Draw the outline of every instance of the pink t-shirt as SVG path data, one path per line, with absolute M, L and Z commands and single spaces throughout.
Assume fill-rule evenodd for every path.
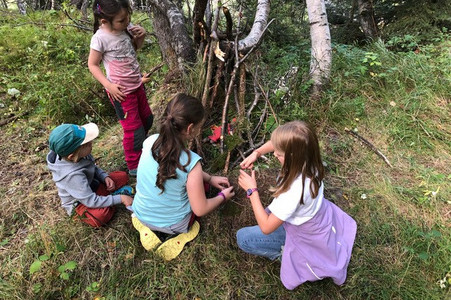
M 136 55 L 136 52 L 133 46 L 131 38 L 124 32 L 117 34 L 110 33 L 99 28 L 93 36 L 91 40 L 90 48 L 102 53 L 102 59 L 106 72 L 106 76 L 110 82 L 126 87 L 121 91 L 125 94 L 128 94 L 134 91 L 142 84 L 140 70 Z

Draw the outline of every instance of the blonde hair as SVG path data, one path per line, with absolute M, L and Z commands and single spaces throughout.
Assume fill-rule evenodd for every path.
M 318 140 L 317 136 L 313 128 L 309 123 L 301 121 L 293 121 L 277 127 L 271 135 L 271 141 L 275 150 L 284 153 L 284 162 L 278 177 L 275 188 L 271 189 L 275 198 L 284 192 L 288 191 L 295 179 L 302 175 L 302 191 L 300 202 L 303 205 L 304 184 L 306 176 L 311 180 L 309 188 L 313 198 L 317 197 L 324 175 L 324 169 L 321 158 Z

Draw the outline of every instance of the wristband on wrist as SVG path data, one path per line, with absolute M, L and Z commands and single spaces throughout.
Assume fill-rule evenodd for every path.
M 226 197 L 224 193 L 222 192 L 220 192 L 216 195 L 218 196 L 222 196 L 224 202 L 226 199 Z
M 251 198 L 250 197 L 254 192 L 258 192 L 258 188 L 251 188 L 253 189 L 248 189 L 246 192 L 246 194 L 247 198 Z

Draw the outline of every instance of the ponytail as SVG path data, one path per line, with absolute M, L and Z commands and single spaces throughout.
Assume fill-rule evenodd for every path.
M 156 183 L 157 187 L 163 192 L 166 179 L 177 179 L 176 168 L 186 172 L 186 168 L 191 162 L 190 152 L 185 145 L 186 140 L 184 136 L 188 127 L 190 124 L 197 125 L 203 120 L 204 114 L 204 109 L 201 102 L 196 98 L 185 94 L 179 93 L 168 103 L 160 123 L 160 132 L 159 136 L 152 146 L 152 155 L 159 165 Z M 180 164 L 180 157 L 183 150 L 189 156 L 185 165 Z

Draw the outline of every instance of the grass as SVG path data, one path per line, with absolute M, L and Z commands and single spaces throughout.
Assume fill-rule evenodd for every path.
M 27 110 L 30 115 L 0 128 L 3 141 L 0 145 L 0 193 L 4 196 L 0 219 L 0 299 L 343 299 L 446 299 L 450 297 L 450 283 L 441 289 L 437 281 L 451 275 L 451 238 L 449 232 L 451 188 L 450 55 L 448 38 L 435 45 L 424 45 L 418 54 L 389 52 L 382 43 L 375 43 L 365 48 L 337 45 L 334 49 L 334 67 L 331 85 L 320 102 L 309 106 L 293 103 L 276 107 L 282 119 L 293 119 L 308 116 L 318 127 L 324 160 L 327 164 L 326 195 L 357 220 L 358 232 L 345 286 L 337 287 L 329 280 L 303 284 L 293 291 L 286 291 L 279 279 L 280 263 L 245 254 L 236 247 L 235 234 L 239 227 L 256 224 L 252 212 L 241 190 L 233 200 L 201 220 L 201 233 L 177 259 L 167 263 L 141 247 L 138 234 L 131 225 L 129 213 L 121 206 L 109 226 L 98 229 L 89 228 L 71 220 L 62 211 L 56 189 L 45 165 L 48 133 L 61 121 L 85 122 L 91 119 L 100 125 L 101 134 L 94 144 L 94 155 L 103 169 L 110 171 L 126 168 L 122 155 L 121 130 L 107 101 L 94 96 L 88 87 L 100 94 L 102 89 L 91 77 L 85 63 L 90 33 L 55 26 L 64 21 L 57 15 L 35 16 L 32 24 L 12 28 L 13 18 L 1 20 L 0 63 L 0 111 L 2 118 Z M 394 168 L 388 167 L 375 153 L 345 132 L 345 128 L 354 129 L 387 156 Z M 277 166 L 271 161 L 259 164 L 258 181 L 267 186 L 274 182 Z M 158 59 L 151 43 L 140 55 L 141 66 L 154 66 Z M 161 79 L 159 74 L 147 90 L 150 97 L 163 103 L 164 93 L 158 90 Z M 22 93 L 15 99 L 6 92 L 12 87 Z M 237 170 L 233 168 L 228 175 L 236 186 Z M 45 49 L 39 41 L 45 39 L 56 49 Z M 72 60 L 64 56 L 68 48 L 74 51 Z M 268 205 L 271 196 L 265 190 L 263 197 Z M 34 24 L 41 18 L 46 21 L 46 26 Z M 37 261 L 41 268 L 29 272 Z

